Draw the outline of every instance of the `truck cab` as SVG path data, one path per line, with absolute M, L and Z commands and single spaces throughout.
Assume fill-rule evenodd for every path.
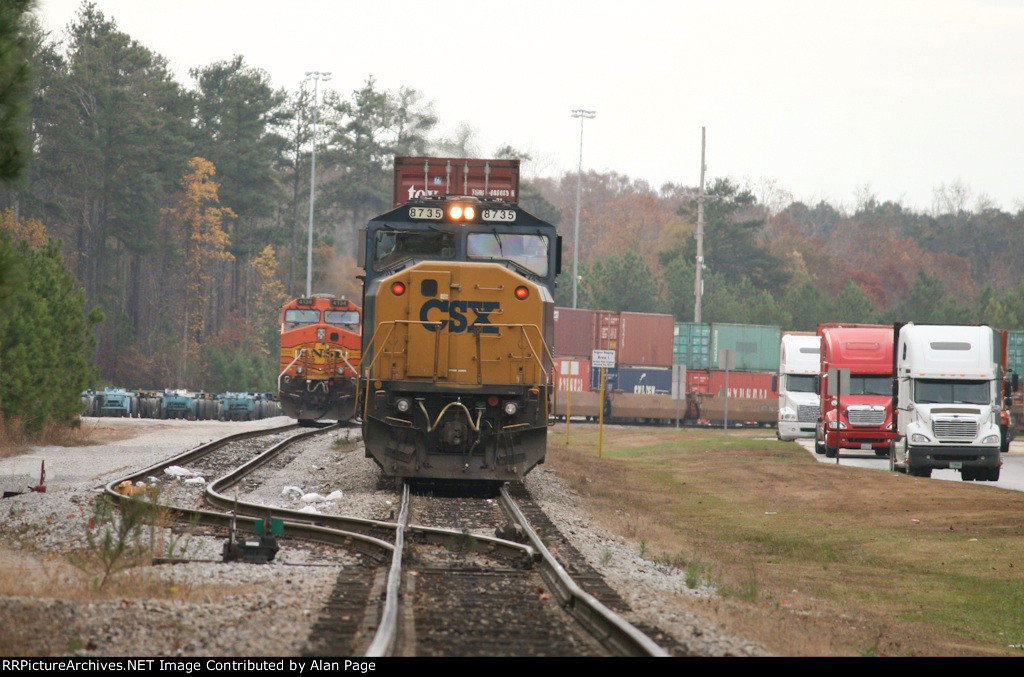
M 821 413 L 816 425 L 815 451 L 833 459 L 843 450 L 854 450 L 882 457 L 889 455 L 891 442 L 895 436 L 892 418 L 893 339 L 891 327 L 883 325 L 847 324 L 825 324 L 818 327 L 817 335 L 821 338 L 821 362 L 819 376 L 820 385 Z M 849 370 L 849 393 L 841 393 L 835 386 L 829 387 L 829 372 L 833 370 Z
M 1000 473 L 1003 433 L 1000 428 L 1004 406 L 1003 342 L 1002 333 L 987 326 L 922 325 L 896 324 L 893 330 L 896 349 L 894 364 L 898 439 L 891 445 L 890 469 L 922 477 L 930 477 L 933 469 L 953 469 L 959 471 L 964 481 L 997 481 Z
M 777 429 L 777 438 L 784 441 L 814 437 L 816 424 L 820 411 L 819 381 L 821 337 L 813 334 L 800 334 L 788 333 L 781 336 L 780 351 L 780 363 L 777 388 L 779 405 Z

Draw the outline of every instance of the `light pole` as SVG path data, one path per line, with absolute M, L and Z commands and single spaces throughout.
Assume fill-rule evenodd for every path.
M 583 118 L 591 119 L 596 116 L 596 112 L 582 109 L 576 109 L 571 112 L 571 117 L 580 119 L 580 145 L 576 202 L 574 237 L 574 243 L 572 293 L 572 307 L 577 309 L 578 260 L 579 256 L 579 235 L 582 161 L 583 147 Z
M 318 107 L 318 84 L 319 80 L 330 81 L 331 72 L 310 71 L 305 74 L 307 80 L 312 79 L 314 83 L 312 140 L 312 151 L 309 210 L 309 221 L 307 255 L 306 296 L 310 297 L 312 293 L 312 258 L 315 188 L 316 154 Z

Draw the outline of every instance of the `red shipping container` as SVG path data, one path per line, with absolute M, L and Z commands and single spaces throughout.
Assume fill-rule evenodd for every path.
M 771 372 L 750 372 L 728 371 L 728 397 L 735 399 L 767 399 L 777 396 L 777 392 L 772 390 L 772 381 L 775 374 Z M 712 370 L 708 372 L 709 378 L 709 387 L 708 394 L 718 397 L 724 397 L 726 393 L 726 372 L 722 370 Z
M 619 366 L 671 367 L 673 363 L 673 354 L 675 321 L 673 316 L 668 314 L 640 313 L 624 311 L 619 314 L 618 331 L 618 347 L 617 362 Z
M 686 375 L 686 380 L 687 384 L 686 389 L 686 393 L 703 394 L 710 394 L 710 378 L 708 370 L 687 370 Z
M 590 382 L 591 364 L 589 359 L 561 358 L 555 358 L 553 366 L 555 389 L 562 391 L 584 392 L 590 390 Z
M 594 336 L 595 320 L 595 311 L 590 310 L 556 307 L 554 311 L 554 337 L 553 354 L 557 356 L 590 358 L 595 344 Z

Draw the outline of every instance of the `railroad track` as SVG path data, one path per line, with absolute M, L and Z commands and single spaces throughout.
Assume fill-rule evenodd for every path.
M 186 468 L 193 474 L 220 477 L 173 492 L 175 516 L 226 532 L 240 516 L 284 520 L 287 542 L 311 542 L 350 552 L 311 636 L 315 638 L 302 652 L 311 656 L 363 655 L 528 656 L 663 656 L 669 653 L 645 633 L 626 622 L 611 607 L 628 608 L 595 573 L 569 557 L 568 569 L 581 579 L 577 584 L 544 543 L 554 535 L 559 558 L 569 552 L 565 542 L 519 484 L 494 499 L 412 494 L 404 487 L 397 515 L 386 521 L 339 515 L 313 514 L 242 500 L 264 477 L 296 456 L 296 447 L 333 428 L 310 430 L 289 426 L 225 437 L 106 485 L 107 493 L 119 501 L 139 500 L 116 491 L 120 482 L 145 482 L 171 465 Z M 540 523 L 544 538 L 535 532 L 530 522 Z

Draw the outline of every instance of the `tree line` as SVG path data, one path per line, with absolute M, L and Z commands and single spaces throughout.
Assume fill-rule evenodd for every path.
M 390 208 L 394 155 L 478 156 L 471 127 L 442 138 L 432 104 L 414 89 L 383 90 L 372 77 L 349 95 L 325 89 L 317 102 L 310 82 L 290 92 L 273 86 L 267 73 L 239 56 L 190 71 L 190 83 L 177 83 L 163 58 L 122 31 L 88 1 L 59 40 L 43 32 L 25 0 L 5 4 L 0 38 L 0 136 L 0 214 L 0 288 L 24 308 L 0 324 L 0 411 L 29 379 L 8 378 L 8 370 L 28 362 L 17 346 L 52 341 L 58 332 L 75 345 L 52 344 L 76 355 L 74 373 L 66 359 L 42 359 L 69 392 L 100 383 L 145 388 L 180 387 L 211 391 L 276 389 L 278 312 L 284 300 L 305 293 L 306 234 L 314 128 L 317 136 L 313 290 L 360 299 L 356 233 L 370 218 Z M 1020 259 L 1024 212 L 1010 214 L 985 204 L 968 211 L 964 185 L 937 189 L 937 208 L 928 215 L 866 196 L 851 214 L 823 202 L 813 205 L 758 194 L 757 188 L 722 177 L 711 181 L 705 197 L 702 321 L 776 325 L 793 330 L 811 330 L 820 322 L 982 322 L 1009 329 L 1024 329 L 1024 264 Z M 588 172 L 582 177 L 579 307 L 671 313 L 680 321 L 694 320 L 697 188 L 673 183 L 658 187 L 611 172 Z M 561 228 L 565 252 L 572 252 L 577 175 L 531 176 L 530 157 L 507 145 L 482 156 L 520 158 L 524 167 L 520 204 Z M 566 254 L 555 302 L 571 306 L 571 254 Z M 81 322 L 72 326 L 31 324 L 33 313 L 73 315 Z M 41 271 L 66 305 L 35 302 Z

